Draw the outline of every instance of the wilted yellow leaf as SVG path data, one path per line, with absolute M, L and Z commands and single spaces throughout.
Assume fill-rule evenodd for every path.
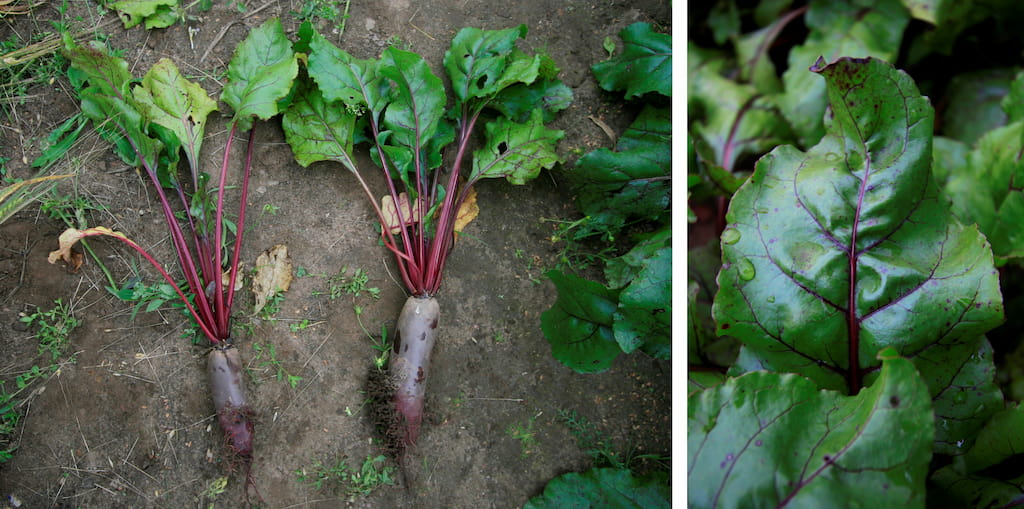
M 115 237 L 128 241 L 127 237 L 122 232 L 115 232 L 103 226 L 82 230 L 71 228 L 64 231 L 59 237 L 59 249 L 51 252 L 48 256 L 49 263 L 54 264 L 58 260 L 64 260 L 70 271 L 77 271 L 82 264 L 83 256 L 72 249 L 74 245 L 83 238 L 98 235 L 103 235 Z
M 259 255 L 256 261 L 256 269 L 252 284 L 252 290 L 255 296 L 254 313 L 258 313 L 276 293 L 288 290 L 292 279 L 292 265 L 286 245 L 279 244 Z
M 479 207 L 477 203 L 477 194 L 474 188 L 470 187 L 467 194 L 457 213 L 454 224 L 454 231 L 457 233 L 462 231 L 466 225 L 467 225 L 477 217 L 479 212 Z

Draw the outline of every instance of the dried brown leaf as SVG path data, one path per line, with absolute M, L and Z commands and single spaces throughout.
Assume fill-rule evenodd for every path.
M 256 269 L 252 283 L 252 290 L 255 296 L 254 313 L 258 313 L 276 293 L 288 290 L 292 279 L 292 265 L 286 245 L 279 244 L 260 254 L 256 261 Z

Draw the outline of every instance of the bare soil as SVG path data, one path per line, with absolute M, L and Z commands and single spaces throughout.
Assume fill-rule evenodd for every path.
M 557 297 L 543 271 L 557 262 L 558 247 L 550 242 L 553 220 L 577 218 L 567 187 L 556 170 L 523 187 L 489 181 L 478 186 L 481 212 L 451 257 L 441 295 L 442 331 L 434 353 L 424 428 L 396 484 L 358 497 L 297 481 L 296 471 L 345 458 L 352 468 L 386 449 L 373 406 L 374 351 L 364 327 L 378 337 L 382 324 L 391 329 L 405 298 L 388 253 L 377 244 L 372 210 L 341 165 L 321 164 L 305 169 L 295 164 L 277 121 L 259 125 L 257 154 L 248 206 L 252 220 L 242 256 L 250 269 L 259 253 L 278 244 L 287 244 L 294 265 L 310 275 L 295 280 L 274 320 L 254 318 L 250 292 L 235 305 L 236 323 L 253 325 L 236 339 L 250 372 L 247 389 L 259 417 L 252 474 L 262 499 L 249 497 L 258 507 L 397 507 L 494 508 L 520 507 L 557 475 L 587 469 L 592 463 L 557 417 L 560 411 L 577 411 L 610 438 L 618 452 L 670 454 L 670 364 L 637 355 L 621 356 L 607 373 L 580 376 L 554 360 L 540 329 L 540 315 Z M 165 508 L 208 507 L 204 493 L 213 480 L 230 474 L 226 491 L 215 498 L 216 507 L 238 507 L 244 504 L 244 474 L 227 462 L 208 389 L 204 348 L 180 337 L 188 325 L 178 310 L 167 307 L 131 318 L 132 305 L 112 297 L 101 269 L 91 259 L 75 274 L 45 261 L 64 225 L 30 206 L 0 227 L 0 381 L 49 362 L 38 354 L 34 330 L 19 323 L 20 313 L 51 309 L 56 298 L 69 303 L 82 325 L 73 332 L 69 352 L 57 373 L 41 385 L 25 407 L 13 459 L 0 465 L 0 495 L 30 507 Z M 531 29 L 524 46 L 549 52 L 562 68 L 561 78 L 574 90 L 575 102 L 554 123 L 567 134 L 559 149 L 569 157 L 611 143 L 590 115 L 621 131 L 632 113 L 596 86 L 588 66 L 607 57 L 601 42 L 632 22 L 643 21 L 671 30 L 670 2 L 652 0 L 596 2 L 580 1 L 399 0 L 386 2 L 353 2 L 344 32 L 333 41 L 360 58 L 374 57 L 396 38 L 426 58 L 442 76 L 441 56 L 460 27 L 503 28 L 524 23 Z M 49 21 L 62 19 L 78 30 L 107 34 L 139 76 L 160 58 L 169 57 L 217 98 L 233 48 L 251 28 L 276 15 L 294 35 L 302 1 L 255 1 L 241 14 L 233 2 L 221 2 L 189 23 L 159 30 L 123 29 L 112 12 L 101 16 L 92 2 L 72 2 L 66 14 L 54 0 L 37 7 L 32 14 L 0 20 L 0 39 L 53 31 Z M 89 134 L 61 164 L 79 175 L 59 186 L 60 194 L 82 197 L 104 209 L 87 213 L 90 223 L 122 231 L 174 267 L 166 229 L 147 182 L 113 156 L 105 142 Z M 45 135 L 78 110 L 64 77 L 3 105 L 2 153 L 12 176 L 25 177 Z M 159 282 L 157 274 L 130 249 L 111 242 L 90 243 L 119 284 L 138 274 L 148 283 Z M 364 269 L 380 297 L 327 297 L 327 276 L 343 269 Z M 212 120 L 204 147 L 210 168 L 219 164 L 226 131 Z M 256 361 L 256 347 L 274 346 L 281 369 L 302 378 L 294 388 L 277 378 L 277 368 Z M 508 429 L 531 424 L 532 443 L 514 438 Z M 362 307 L 361 326 L 353 307 Z

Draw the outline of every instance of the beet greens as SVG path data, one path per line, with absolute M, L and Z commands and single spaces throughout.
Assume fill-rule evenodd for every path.
M 278 20 L 272 19 L 250 33 L 237 48 L 230 63 L 221 100 L 233 110 L 222 163 L 214 177 L 201 169 L 200 154 L 208 115 L 218 107 L 200 86 L 185 79 L 171 60 L 162 58 L 140 81 L 133 78 L 124 59 L 112 55 L 100 44 L 69 47 L 72 78 L 88 84 L 80 93 L 82 111 L 126 163 L 143 171 L 157 195 L 185 283 L 183 288 L 154 257 L 124 235 L 102 227 L 67 231 L 61 237 L 61 250 L 51 254 L 51 262 L 60 256 L 68 256 L 72 245 L 80 238 L 96 235 L 112 236 L 125 242 L 149 261 L 174 288 L 212 348 L 209 360 L 211 390 L 228 450 L 245 466 L 251 465 L 253 441 L 253 412 L 246 401 L 241 380 L 241 362 L 232 340 L 231 309 L 234 302 L 245 222 L 246 200 L 255 141 L 254 119 L 269 119 L 278 113 L 277 103 L 289 93 L 298 69 L 296 58 Z M 239 208 L 233 222 L 226 216 L 226 190 L 230 186 L 229 169 L 233 143 L 239 131 L 249 132 L 241 178 Z M 187 161 L 188 177 L 182 180 L 178 170 L 182 150 Z M 210 179 L 216 178 L 216 186 L 209 188 Z
M 441 312 L 433 299 L 440 289 L 444 268 L 459 231 L 477 214 L 474 185 L 484 178 L 505 178 L 513 184 L 522 184 L 561 161 L 554 150 L 563 133 L 543 125 L 571 102 L 571 91 L 554 77 L 559 73 L 549 55 L 529 55 L 516 47 L 516 41 L 527 34 L 525 25 L 503 30 L 463 29 L 456 35 L 444 57 L 444 67 L 453 87 L 454 103 L 448 109 L 444 85 L 420 55 L 393 47 L 386 48 L 379 59 L 359 60 L 313 32 L 301 45 L 308 48 L 307 75 L 282 121 L 287 139 L 299 163 L 306 166 L 318 161 L 338 161 L 355 176 L 381 222 L 381 241 L 395 256 L 401 278 L 411 296 L 402 313 L 390 371 L 397 384 L 396 407 L 403 425 L 405 446 L 414 444 L 418 435 L 430 348 Z M 366 139 L 373 161 L 384 174 L 387 190 L 380 199 L 358 169 L 353 153 L 353 141 Z M 482 145 L 472 152 L 471 168 L 464 168 L 479 124 L 486 123 Z M 444 164 L 442 150 L 453 152 L 449 165 Z

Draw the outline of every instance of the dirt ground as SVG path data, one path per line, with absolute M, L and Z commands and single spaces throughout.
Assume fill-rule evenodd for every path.
M 252 226 L 242 255 L 249 268 L 259 253 L 278 244 L 287 244 L 294 265 L 311 276 L 296 278 L 273 322 L 253 318 L 249 292 L 235 306 L 236 321 L 254 326 L 235 340 L 251 369 L 246 388 L 259 415 L 253 475 L 265 508 L 364 507 L 519 508 L 556 476 L 592 465 L 558 417 L 559 411 L 577 411 L 610 438 L 619 452 L 670 454 L 670 364 L 635 355 L 620 357 L 610 372 L 578 375 L 552 359 L 538 316 L 555 301 L 555 289 L 541 274 L 557 262 L 548 219 L 575 219 L 567 187 L 555 172 L 519 188 L 497 180 L 478 185 L 481 212 L 452 256 L 439 298 L 443 312 L 420 441 L 397 485 L 354 497 L 298 482 L 296 470 L 345 458 L 353 469 L 382 449 L 367 399 L 375 352 L 353 309 L 360 305 L 362 324 L 373 333 L 393 324 L 405 298 L 388 253 L 377 244 L 370 206 L 340 165 L 320 164 L 305 170 L 294 162 L 277 121 L 261 124 L 249 203 Z M 81 324 L 70 337 L 73 356 L 31 399 L 17 437 L 18 448 L 11 460 L 0 465 L 0 495 L 30 508 L 208 507 L 207 486 L 229 472 L 208 391 L 204 349 L 180 337 L 186 323 L 177 310 L 168 308 L 131 318 L 131 305 L 108 294 L 104 274 L 91 260 L 75 275 L 45 261 L 64 226 L 32 205 L 0 227 L 0 380 L 7 380 L 42 362 L 33 333 L 19 322 L 19 313 L 52 308 L 55 298 L 69 303 Z M 568 156 L 611 144 L 591 115 L 620 131 L 631 119 L 617 99 L 598 90 L 588 66 L 607 57 L 601 41 L 634 21 L 646 21 L 671 31 L 669 1 L 521 1 L 443 0 L 353 2 L 343 36 L 333 41 L 360 58 L 374 57 L 397 37 L 441 72 L 441 58 L 455 32 L 466 26 L 494 29 L 527 23 L 526 47 L 550 51 L 576 99 L 553 125 L 567 132 L 559 150 Z M 301 0 L 249 1 L 244 15 L 230 2 L 221 2 L 189 23 L 159 30 L 123 29 L 111 12 L 99 18 L 94 2 L 71 2 L 67 14 L 52 0 L 28 15 L 0 21 L 0 39 L 52 30 L 49 20 L 65 19 L 76 30 L 103 32 L 140 75 L 161 57 L 170 57 L 217 98 L 222 84 L 218 80 L 238 40 L 269 17 L 279 16 L 293 35 Z M 88 135 L 62 164 L 78 170 L 77 180 L 60 184 L 60 193 L 84 198 L 104 209 L 89 212 L 89 222 L 123 231 L 173 266 L 166 230 L 147 182 L 113 156 L 105 143 Z M 12 176 L 27 176 L 41 139 L 78 109 L 64 78 L 31 89 L 25 100 L 4 105 L 2 151 Z M 91 242 L 119 284 L 139 273 L 149 283 L 158 277 L 133 251 L 111 242 Z M 326 277 L 344 268 L 365 270 L 380 297 L 326 297 Z M 273 345 L 281 368 L 301 378 L 295 388 L 275 378 L 276 368 L 256 361 L 256 346 Z M 218 164 L 225 136 L 222 122 L 211 121 L 204 150 L 210 166 Z M 235 470 L 216 507 L 242 505 L 244 474 Z M 532 444 L 512 437 L 510 426 L 529 427 Z

